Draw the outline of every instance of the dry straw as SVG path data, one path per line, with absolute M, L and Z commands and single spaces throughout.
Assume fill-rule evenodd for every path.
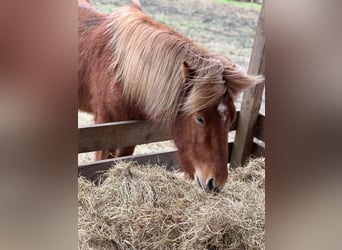
M 265 163 L 263 158 L 250 161 L 246 167 L 231 170 L 228 183 L 220 194 L 204 193 L 195 184 L 183 177 L 183 174 L 169 172 L 158 166 L 147 165 L 139 166 L 133 163 L 121 163 L 106 173 L 106 177 L 101 184 L 97 186 L 81 177 L 79 179 L 78 209 L 79 213 L 78 238 L 79 249 L 265 249 Z

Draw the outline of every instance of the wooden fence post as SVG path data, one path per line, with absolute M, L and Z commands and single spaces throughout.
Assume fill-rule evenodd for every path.
M 232 154 L 230 166 L 234 168 L 242 164 L 252 152 L 253 140 L 260 107 L 262 101 L 262 97 L 265 84 L 261 83 L 251 88 L 244 92 L 237 128 Z M 265 20 L 264 3 L 263 4 L 259 16 L 255 38 L 252 52 L 248 72 L 250 74 L 264 74 L 265 68 L 265 37 L 264 24 Z

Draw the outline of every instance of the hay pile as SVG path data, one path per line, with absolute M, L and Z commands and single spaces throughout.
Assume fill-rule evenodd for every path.
M 106 173 L 107 177 L 101 185 L 97 186 L 81 177 L 79 179 L 78 209 L 79 213 L 78 238 L 79 249 L 265 249 L 264 229 L 265 223 L 265 210 L 264 206 L 265 198 L 265 164 L 263 158 L 253 160 L 244 168 L 239 168 L 230 171 L 229 181 L 221 193 L 217 194 L 206 193 L 200 190 L 197 185 L 184 178 L 183 174 L 169 172 L 158 166 L 138 166 L 133 163 L 121 163 Z

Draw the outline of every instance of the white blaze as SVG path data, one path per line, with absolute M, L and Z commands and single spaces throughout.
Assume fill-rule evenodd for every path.
M 226 117 L 225 112 L 227 108 L 227 106 L 221 102 L 218 106 L 217 109 L 221 116 L 223 121 L 227 120 L 226 119 Z

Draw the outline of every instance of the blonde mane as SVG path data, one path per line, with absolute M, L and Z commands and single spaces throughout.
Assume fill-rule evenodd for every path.
M 204 49 L 187 38 L 164 25 L 153 20 L 142 12 L 138 6 L 134 5 L 125 7 L 110 16 L 111 20 L 107 26 L 107 32 L 111 37 L 110 45 L 113 50 L 110 70 L 115 77 L 113 84 L 123 84 L 123 95 L 132 103 L 143 109 L 150 119 L 157 120 L 174 120 L 180 110 L 188 115 L 207 108 L 218 103 L 228 93 L 232 99 L 237 93 L 245 88 L 262 80 L 260 77 L 248 76 L 244 73 L 230 60 L 222 56 L 210 54 Z M 184 74 L 183 62 L 190 66 L 189 75 Z

